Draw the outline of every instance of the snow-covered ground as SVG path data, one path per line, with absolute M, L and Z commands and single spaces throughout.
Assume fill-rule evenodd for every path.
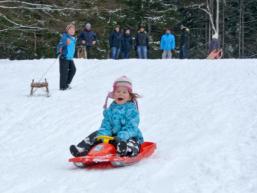
M 59 77 L 59 64 L 53 59 L 20 61 L 0 60 L 0 188 L 0 193 L 101 193 L 155 193 L 159 192 L 176 193 L 257 193 L 257 60 L 134 60 L 75 60 L 77 71 L 70 91 L 58 91 Z M 148 159 L 143 160 L 137 164 L 124 168 L 101 170 L 97 169 L 93 170 L 78 169 L 67 161 L 70 156 L 68 149 L 69 145 L 79 142 L 85 136 L 99 127 L 102 117 L 102 108 L 107 92 L 111 90 L 112 82 L 121 75 L 126 75 L 132 79 L 134 84 L 134 90 L 144 97 L 139 100 L 141 120 L 140 125 L 146 141 L 155 141 L 158 145 L 156 152 Z M 51 97 L 43 97 L 43 90 L 38 90 L 35 97 L 28 97 L 32 78 L 38 79 L 51 66 L 46 76 L 49 82 Z

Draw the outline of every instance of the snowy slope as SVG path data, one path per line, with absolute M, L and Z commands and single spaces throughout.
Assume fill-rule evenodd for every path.
M 72 85 L 73 89 L 68 91 L 58 91 L 58 84 L 59 76 L 58 63 L 54 59 L 19 61 L 0 60 L 0 145 L 1 149 L 0 160 L 0 193 L 74 193 L 78 192 L 97 193 L 155 193 L 159 192 L 178 193 L 257 193 L 257 60 L 221 60 L 217 61 L 203 60 L 90 60 L 76 60 L 77 72 Z M 144 96 L 139 101 L 141 117 L 140 127 L 146 140 L 158 143 L 158 149 L 152 157 L 135 165 L 123 168 L 103 170 L 85 170 L 76 168 L 67 161 L 70 156 L 68 150 L 69 145 L 79 142 L 85 136 L 99 127 L 102 117 L 102 107 L 107 91 L 110 91 L 113 80 L 122 75 L 128 75 L 133 81 L 135 91 Z M 31 79 L 39 79 L 50 66 L 50 70 L 47 75 L 50 85 L 51 98 L 41 96 L 45 93 L 38 89 L 36 97 L 28 97 Z

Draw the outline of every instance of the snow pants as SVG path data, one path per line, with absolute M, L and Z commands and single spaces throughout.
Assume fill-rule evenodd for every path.
M 162 59 L 171 59 L 172 57 L 172 55 L 171 50 L 163 50 L 162 57 Z
M 117 153 L 121 156 L 135 156 L 140 152 L 140 148 L 141 144 L 134 138 L 130 138 L 129 140 L 125 141 L 121 141 L 117 139 L 109 142 L 114 145 L 116 147 L 117 151 Z M 88 136 L 77 145 L 78 150 L 79 148 L 79 153 L 83 155 L 86 155 L 94 145 L 101 143 L 101 141 L 97 141 L 96 139 L 97 135 L 97 131 L 95 131 Z
M 188 57 L 188 48 L 184 45 L 180 47 L 180 54 L 179 52 L 180 59 L 187 59 Z
M 59 65 L 60 63 L 59 67 L 60 73 L 60 90 L 64 90 L 68 88 L 68 86 L 71 82 L 76 72 L 76 68 L 74 63 L 73 60 L 68 60 L 60 58 Z

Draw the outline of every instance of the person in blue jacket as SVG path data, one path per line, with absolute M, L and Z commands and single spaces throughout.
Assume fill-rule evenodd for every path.
M 109 41 L 110 46 L 111 50 L 111 58 L 114 59 L 119 59 L 119 56 L 121 51 L 122 35 L 121 31 L 120 30 L 120 26 L 116 26 L 113 32 L 110 34 Z
M 122 40 L 122 45 L 121 49 L 122 53 L 124 59 L 128 59 L 130 58 L 130 54 L 132 47 L 132 43 L 133 43 L 131 34 L 130 33 L 130 29 L 126 29 L 123 35 Z
M 176 50 L 175 49 L 175 36 L 172 34 L 170 29 L 166 29 L 165 34 L 162 35 L 160 45 L 160 49 L 163 50 L 162 57 L 162 59 L 171 59 L 172 57 L 172 51 Z
M 72 22 L 71 24 L 67 25 L 66 30 L 62 35 L 62 36 L 57 46 L 57 55 L 59 55 L 60 83 L 60 90 L 62 90 L 71 89 L 70 84 L 76 72 L 76 68 L 73 59 L 75 52 L 76 38 L 74 37 L 75 31 L 75 26 Z
M 113 85 L 113 91 L 107 95 L 104 107 L 105 109 L 103 113 L 104 119 L 103 117 L 102 123 L 99 129 L 88 136 L 77 145 L 71 145 L 70 150 L 71 154 L 76 157 L 81 156 L 85 156 L 90 150 L 93 146 L 100 142 L 96 140 L 96 136 L 113 136 L 115 140 L 114 139 L 111 143 L 116 146 L 117 152 L 120 156 L 136 156 L 140 151 L 140 145 L 144 142 L 142 134 L 138 127 L 139 123 L 139 115 L 137 101 L 139 94 L 133 93 L 131 81 L 125 76 L 122 76 L 115 81 Z M 107 109 L 107 107 L 108 98 L 115 99 Z

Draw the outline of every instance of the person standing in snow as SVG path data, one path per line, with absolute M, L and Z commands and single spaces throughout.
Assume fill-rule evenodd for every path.
M 95 47 L 96 43 L 96 33 L 92 31 L 91 24 L 89 23 L 88 22 L 85 26 L 84 30 L 79 34 L 78 39 L 79 44 L 80 44 L 85 47 L 86 51 L 86 54 L 88 59 L 92 58 L 92 54 L 91 51 L 94 45 Z
M 136 47 L 137 55 L 139 59 L 147 59 L 147 54 L 149 46 L 149 39 L 147 33 L 146 34 L 144 26 L 141 25 L 135 39 L 136 43 Z
M 122 53 L 124 59 L 128 59 L 130 58 L 130 54 L 132 47 L 132 37 L 130 33 L 130 29 L 126 29 L 123 35 L 122 40 L 122 45 L 121 49 Z
M 220 43 L 218 38 L 218 34 L 216 33 L 215 32 L 212 36 L 212 39 L 209 45 L 209 48 L 208 53 L 210 54 L 212 51 L 219 50 L 220 46 Z
M 165 32 L 166 33 L 162 35 L 160 45 L 160 49 L 163 50 L 162 57 L 162 59 L 171 59 L 172 57 L 172 51 L 176 50 L 175 49 L 175 37 L 171 32 L 171 30 L 167 28 Z
M 140 147 L 144 140 L 141 132 L 138 127 L 139 123 L 139 115 L 138 108 L 137 99 L 139 95 L 133 92 L 132 83 L 130 79 L 125 76 L 122 76 L 116 80 L 113 84 L 113 91 L 108 94 L 105 101 L 102 124 L 98 130 L 92 133 L 83 140 L 77 145 L 71 145 L 70 150 L 71 154 L 75 157 L 83 156 L 87 155 L 91 148 L 95 145 L 102 142 L 97 141 L 97 137 L 102 135 L 109 136 L 113 136 L 115 140 L 111 142 L 115 147 L 116 145 L 117 153 L 121 156 L 136 156 L 140 151 Z M 108 98 L 115 99 L 107 109 L 107 107 Z
M 210 59 L 218 59 L 222 58 L 223 54 L 223 50 L 220 47 L 220 43 L 218 37 L 218 33 L 214 33 L 212 37 L 212 39 L 209 45 L 208 56 L 207 58 Z
M 190 31 L 189 28 L 188 28 L 183 25 L 182 24 L 180 28 L 182 33 L 181 32 L 180 45 L 180 49 L 179 56 L 180 54 L 180 59 L 185 59 L 189 57 L 189 31 Z
M 75 26 L 72 22 L 70 24 L 66 26 L 65 32 L 63 33 L 61 38 L 57 46 L 57 55 L 59 55 L 59 59 L 60 79 L 60 90 L 62 90 L 71 89 L 70 84 L 76 72 L 76 68 L 73 59 L 75 52 L 76 38 L 74 37 L 75 31 Z
M 119 57 L 121 50 L 122 37 L 122 33 L 120 31 L 120 26 L 117 25 L 114 30 L 110 35 L 109 38 L 109 42 L 111 50 L 111 58 L 114 59 L 119 59 Z

